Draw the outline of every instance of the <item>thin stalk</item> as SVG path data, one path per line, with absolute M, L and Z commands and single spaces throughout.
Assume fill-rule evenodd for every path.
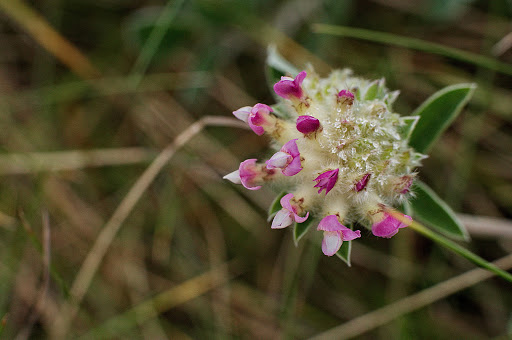
M 388 45 L 393 45 L 440 55 L 458 60 L 496 71 L 508 75 L 512 75 L 512 65 L 498 61 L 493 58 L 478 54 L 434 43 L 415 38 L 411 38 L 389 33 L 349 27 L 321 24 L 314 24 L 312 27 L 313 32 L 347 37 L 381 43 Z
M 417 222 L 413 221 L 408 227 L 446 248 L 462 256 L 475 264 L 497 275 L 510 282 L 512 282 L 512 275 L 490 263 L 484 259 L 445 237 L 434 232 Z M 407 221 L 400 213 L 392 212 L 388 212 L 396 218 L 407 224 Z

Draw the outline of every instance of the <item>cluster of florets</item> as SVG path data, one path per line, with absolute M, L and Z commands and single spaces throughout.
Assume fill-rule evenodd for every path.
M 283 77 L 274 86 L 274 92 L 283 99 L 274 107 L 259 103 L 251 107 L 247 106 L 233 112 L 237 118 L 247 123 L 257 135 L 267 134 L 275 141 L 278 151 L 265 162 L 250 159 L 243 161 L 239 169 L 223 177 L 250 190 L 260 189 L 263 183 L 274 181 L 284 182 L 290 192 L 280 199 L 282 209 L 273 217 L 272 228 L 278 229 L 306 221 L 311 212 L 316 216 L 323 216 L 316 229 L 324 232 L 322 250 L 325 255 L 332 256 L 340 249 L 343 241 L 349 241 L 361 237 L 360 230 L 354 231 L 344 225 L 356 222 L 371 229 L 375 236 L 390 238 L 400 229 L 409 225 L 402 220 L 412 220 L 407 216 L 400 221 L 388 213 L 393 205 L 403 203 L 411 196 L 410 188 L 416 175 L 414 171 L 424 157 L 408 146 L 407 119 L 391 111 L 391 105 L 399 93 L 387 91 L 382 80 L 372 82 L 351 76 L 350 70 L 335 70 L 326 78 L 321 78 L 312 70 L 299 72 L 295 78 Z

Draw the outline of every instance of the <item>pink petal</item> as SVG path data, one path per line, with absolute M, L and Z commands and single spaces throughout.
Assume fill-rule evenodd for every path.
M 321 220 L 317 228 L 317 230 L 328 231 L 332 232 L 333 231 L 339 231 L 343 230 L 344 226 L 340 223 L 336 215 L 328 215 Z
M 301 171 L 302 169 L 301 165 L 301 161 L 300 157 L 295 157 L 283 170 L 282 168 L 282 173 L 287 176 L 291 176 L 295 175 Z
M 324 233 L 324 237 L 322 243 L 322 249 L 323 253 L 327 256 L 331 256 L 333 255 L 339 250 L 341 246 L 343 241 L 340 232 L 334 231 L 325 231 Z
M 280 199 L 280 203 L 283 208 L 291 212 L 294 212 L 294 210 L 292 206 L 291 205 L 290 201 L 293 197 L 294 196 L 292 193 L 288 193 L 290 194 L 287 194 Z
M 294 81 L 295 84 L 300 87 L 302 85 L 303 81 L 307 75 L 306 71 L 301 71 L 296 77 Z
M 358 230 L 354 231 L 349 228 L 346 227 L 345 226 L 341 232 L 342 234 L 342 239 L 345 241 L 350 241 L 361 237 L 360 231 Z
M 255 166 L 257 159 L 249 159 L 242 162 L 239 168 L 239 173 L 242 185 L 246 188 L 250 190 L 257 190 L 261 188 L 261 186 L 253 186 L 253 182 L 256 177 L 259 173 Z
M 260 136 L 264 134 L 264 128 L 260 126 L 254 124 L 250 118 L 249 117 L 248 123 L 249 127 L 258 135 Z
M 267 169 L 283 168 L 292 161 L 292 156 L 287 153 L 280 151 L 276 153 L 270 158 L 270 159 L 266 161 L 267 166 Z
M 408 224 L 405 224 L 394 218 L 393 216 L 386 214 L 385 218 L 379 222 L 372 224 L 372 233 L 376 236 L 380 237 L 389 238 L 397 234 L 400 228 L 408 227 Z M 406 215 L 403 216 L 412 221 L 412 218 Z
M 271 227 L 273 229 L 280 229 L 285 228 L 293 223 L 292 213 L 289 211 L 285 209 L 280 209 L 282 210 L 278 211 L 273 220 Z
M 301 156 L 297 146 L 296 141 L 299 139 L 293 139 L 285 143 L 281 149 L 282 152 L 285 152 L 289 154 L 293 157 Z
M 308 211 L 304 217 L 300 217 L 300 216 L 294 213 L 294 218 L 297 223 L 302 223 L 307 220 L 309 216 L 309 212 Z

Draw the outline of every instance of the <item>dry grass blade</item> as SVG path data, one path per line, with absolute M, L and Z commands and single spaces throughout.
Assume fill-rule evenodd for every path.
M 6 13 L 6 14 L 19 23 L 21 27 L 25 30 L 38 42 L 64 64 L 70 68 L 75 73 L 81 77 L 87 79 L 98 77 L 100 73 L 90 62 L 88 58 L 84 55 L 74 46 L 60 34 L 40 15 L 29 6 L 20 0 L 0 0 L 0 6 Z
M 155 151 L 145 148 L 134 147 L 130 148 L 111 149 L 91 150 L 80 150 L 56 152 L 40 152 L 19 154 L 15 153 L 4 155 L 0 155 L 0 175 L 29 174 L 42 171 L 56 171 L 81 169 L 91 167 L 147 163 L 157 155 Z
M 345 323 L 320 334 L 312 338 L 317 340 L 324 339 L 347 339 L 352 338 L 386 324 L 405 314 L 416 310 L 426 306 L 464 289 L 474 285 L 493 276 L 495 274 L 483 269 L 477 268 L 450 279 L 393 303 Z M 494 262 L 497 267 L 506 270 L 512 267 L 512 255 L 508 255 Z
M 49 215 L 47 210 L 44 210 L 42 218 L 43 240 L 42 244 L 43 256 L 43 276 L 41 286 L 32 312 L 25 325 L 18 334 L 15 339 L 18 340 L 28 339 L 33 327 L 40 316 L 41 312 L 44 308 L 45 301 L 47 294 L 50 281 L 50 253 L 51 248 Z
M 232 118 L 207 116 L 201 119 L 190 126 L 178 136 L 176 138 L 173 143 L 166 147 L 150 165 L 132 187 L 101 231 L 83 263 L 74 281 L 70 291 L 71 300 L 63 306 L 61 313 L 57 318 L 54 333 L 54 337 L 61 338 L 65 336 L 83 298 L 109 247 L 121 226 L 143 194 L 156 177 L 173 156 L 175 152 L 188 142 L 206 126 L 245 126 L 240 122 Z

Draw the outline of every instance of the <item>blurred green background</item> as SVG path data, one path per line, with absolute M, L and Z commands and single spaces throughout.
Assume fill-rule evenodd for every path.
M 243 106 L 274 102 L 265 77 L 266 46 L 274 43 L 282 55 L 301 68 L 310 62 L 324 76 L 333 68 L 349 67 L 357 74 L 371 79 L 385 77 L 389 88 L 402 90 L 394 109 L 406 116 L 431 94 L 447 85 L 473 81 L 479 86 L 468 107 L 436 145 L 420 171 L 420 176 L 461 215 L 474 240 L 465 246 L 491 261 L 512 252 L 512 64 L 511 1 L 431 0 L 416 1 L 218 0 L 42 0 L 36 1 L 0 0 L 0 331 L 5 338 L 211 339 L 300 339 L 312 337 L 361 316 L 357 339 L 468 339 L 505 338 L 512 333 L 510 284 L 497 278 L 473 283 L 464 278 L 456 282 L 454 293 L 432 299 L 415 307 L 402 299 L 474 268 L 471 264 L 406 229 L 391 240 L 364 237 L 354 243 L 352 267 L 322 254 L 318 244 L 305 241 L 295 248 L 290 230 L 272 231 L 265 215 L 274 195 L 269 188 L 250 192 L 222 180 L 223 175 L 237 168 L 241 160 L 268 156 L 268 140 L 233 124 L 231 112 Z M 414 38 L 488 57 L 486 65 L 470 58 L 455 58 L 445 51 L 431 53 L 394 45 L 399 39 L 377 42 L 372 30 Z M 144 186 L 134 187 L 153 160 L 184 131 L 187 141 Z M 399 300 L 412 307 L 381 327 L 367 314 Z M 320 33 L 317 23 L 364 28 L 366 40 Z M 193 135 L 187 128 L 207 115 L 214 124 Z M 334 338 L 350 337 L 341 331 Z

